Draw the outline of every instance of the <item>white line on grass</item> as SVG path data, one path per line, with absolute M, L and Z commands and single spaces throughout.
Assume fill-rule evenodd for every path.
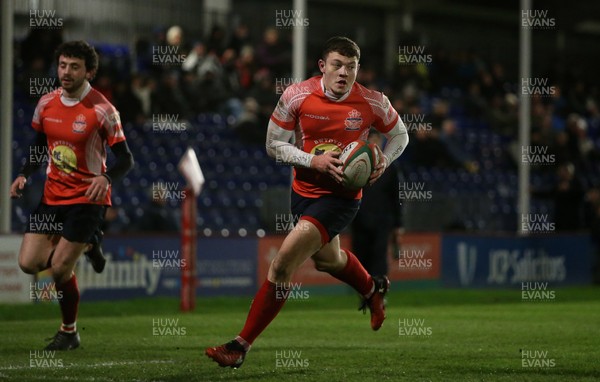
M 75 363 L 68 364 L 63 367 L 64 369 L 69 368 L 91 368 L 100 367 L 123 366 L 133 365 L 152 364 L 172 364 L 175 362 L 171 360 L 151 360 L 147 361 L 134 361 L 104 362 L 88 364 L 73 364 Z M 41 367 L 34 367 L 23 365 L 10 365 L 6 367 L 0 367 L 0 370 L 12 370 L 35 369 L 44 369 Z

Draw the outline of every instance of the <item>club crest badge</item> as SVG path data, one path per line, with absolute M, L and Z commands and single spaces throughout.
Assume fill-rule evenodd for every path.
M 356 110 L 357 109 L 353 109 L 347 114 L 349 114 L 347 118 L 345 120 L 345 130 L 348 131 L 355 131 L 360 130 L 362 123 L 363 119 L 361 117 L 361 113 Z
M 75 133 L 80 133 L 78 134 L 84 133 L 87 126 L 86 119 L 84 115 L 83 114 L 79 114 L 76 118 L 72 125 L 72 131 Z

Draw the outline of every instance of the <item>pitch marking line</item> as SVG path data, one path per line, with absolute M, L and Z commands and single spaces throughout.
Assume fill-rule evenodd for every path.
M 146 364 L 174 364 L 175 362 L 171 360 L 151 360 L 149 361 L 131 361 L 109 362 L 104 362 L 88 364 L 76 364 L 74 363 L 68 364 L 62 367 L 48 368 L 51 369 L 83 368 L 107 367 L 116 366 L 141 365 Z M 0 371 L 3 370 L 13 370 L 36 369 L 45 369 L 42 367 L 33 367 L 21 365 L 12 365 L 5 367 L 0 367 Z

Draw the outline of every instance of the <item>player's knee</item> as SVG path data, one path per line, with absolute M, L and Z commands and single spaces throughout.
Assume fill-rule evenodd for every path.
M 334 264 L 329 261 L 317 260 L 315 260 L 315 269 L 321 272 L 327 272 L 327 273 L 331 272 L 335 270 Z
M 344 267 L 344 263 L 340 255 L 334 255 L 332 254 L 327 256 L 323 255 L 319 257 L 315 258 L 314 257 L 315 269 L 321 272 L 333 273 L 337 272 Z
M 51 268 L 51 271 L 53 279 L 56 283 L 61 283 L 68 280 L 73 270 L 71 266 L 67 263 L 63 261 L 53 261 Z
M 19 266 L 22 271 L 27 274 L 35 274 L 42 270 L 36 265 L 21 259 L 19 259 Z
M 292 269 L 287 265 L 277 261 L 274 261 L 271 265 L 271 273 L 273 280 L 270 281 L 277 282 L 281 282 L 281 283 L 290 281 L 293 273 L 293 269 Z

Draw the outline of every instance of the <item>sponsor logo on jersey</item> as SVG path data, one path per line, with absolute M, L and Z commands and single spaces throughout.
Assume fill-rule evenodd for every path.
M 116 125 L 121 123 L 120 116 L 118 113 L 114 113 L 109 116 L 108 115 L 108 120 L 111 126 L 113 127 Z
M 52 151 L 52 163 L 61 171 L 65 173 L 69 174 L 74 171 L 77 167 L 77 158 L 75 153 L 69 146 L 60 145 L 55 147 Z
M 80 133 L 78 134 L 84 133 L 87 126 L 86 119 L 84 115 L 83 114 L 79 114 L 76 118 L 72 125 L 72 131 L 75 133 Z
M 332 151 L 341 153 L 342 150 L 341 150 L 339 146 L 333 143 L 321 143 L 317 145 L 311 150 L 311 154 L 317 155 L 321 155 L 325 153 L 325 152 Z
M 346 118 L 345 123 L 345 130 L 348 131 L 355 131 L 360 130 L 362 123 L 363 119 L 361 117 L 361 113 L 359 112 L 355 109 L 354 109 L 348 113 L 350 115 Z
M 314 119 L 323 120 L 330 120 L 329 116 L 324 116 L 313 114 L 309 114 L 305 113 L 303 116 Z

